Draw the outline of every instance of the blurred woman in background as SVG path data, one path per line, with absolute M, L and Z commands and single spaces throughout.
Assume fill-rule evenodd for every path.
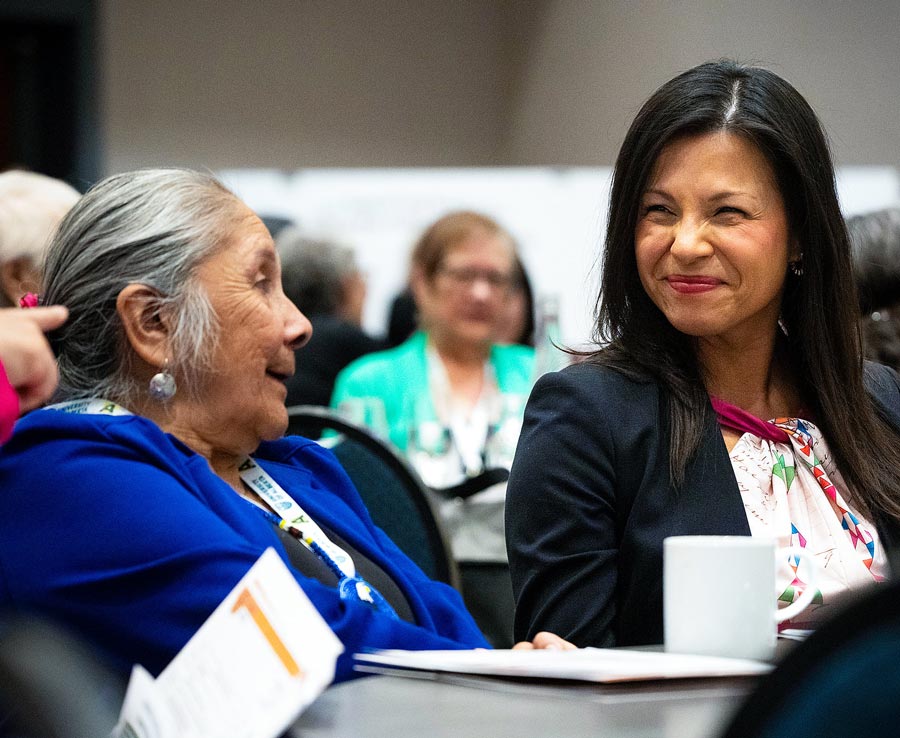
M 859 295 L 859 302 L 864 353 L 868 359 L 879 362 L 900 371 L 900 206 L 849 217 L 847 223 L 853 247 L 853 262 Z
M 20 298 L 27 292 L 36 292 L 40 284 L 40 268 L 46 246 L 55 228 L 66 213 L 79 198 L 79 192 L 63 181 L 34 172 L 11 170 L 0 174 L 0 307 L 18 306 Z
M 287 382 L 287 406 L 308 404 L 328 406 L 337 374 L 353 360 L 382 348 L 382 343 L 369 335 L 362 328 L 363 309 L 367 290 L 366 281 L 357 264 L 354 252 L 350 247 L 332 241 L 307 237 L 295 226 L 286 226 L 274 237 L 282 268 L 282 278 L 285 295 L 309 318 L 313 331 L 310 341 L 295 353 L 296 372 Z
M 398 347 L 361 358 L 340 372 L 331 405 L 347 410 L 356 402 L 378 402 L 388 438 L 412 463 L 430 488 L 445 488 L 458 485 L 492 467 L 510 466 L 525 396 L 530 389 L 534 352 L 530 347 L 498 343 L 507 319 L 507 304 L 517 282 L 515 245 L 510 235 L 488 216 L 465 211 L 446 215 L 427 228 L 412 251 L 410 283 L 418 310 L 420 330 Z M 435 495 L 449 533 L 453 553 L 460 566 L 467 605 L 497 646 L 511 643 L 512 600 L 507 568 L 503 520 L 505 484 L 500 483 L 465 498 Z

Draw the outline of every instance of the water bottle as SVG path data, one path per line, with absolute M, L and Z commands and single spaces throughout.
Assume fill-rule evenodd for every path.
M 559 298 L 555 295 L 543 295 L 538 302 L 535 338 L 535 360 L 533 374 L 534 381 L 547 372 L 559 370 L 569 364 L 569 356 L 561 350 L 562 344 L 559 321 Z

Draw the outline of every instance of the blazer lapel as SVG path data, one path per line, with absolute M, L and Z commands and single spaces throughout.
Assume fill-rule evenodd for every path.
M 729 455 L 714 412 L 709 403 L 700 448 L 686 470 L 684 483 L 677 493 L 679 513 L 677 527 L 687 534 L 750 535 L 750 529 Z

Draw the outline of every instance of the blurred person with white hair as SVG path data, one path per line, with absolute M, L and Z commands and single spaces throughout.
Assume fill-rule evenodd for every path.
M 280 230 L 275 239 L 282 265 L 283 288 L 288 298 L 309 318 L 313 331 L 309 342 L 295 354 L 297 371 L 286 382 L 288 391 L 286 402 L 288 406 L 308 404 L 328 406 L 338 372 L 357 358 L 382 348 L 382 342 L 367 334 L 361 326 L 367 284 L 359 268 L 352 248 L 330 240 L 309 238 L 295 226 L 287 226 Z
M 0 174 L 0 307 L 17 306 L 21 298 L 28 292 L 37 290 L 40 280 L 40 267 L 45 247 L 57 225 L 80 196 L 77 190 L 60 180 L 40 174 L 21 170 L 10 170 Z

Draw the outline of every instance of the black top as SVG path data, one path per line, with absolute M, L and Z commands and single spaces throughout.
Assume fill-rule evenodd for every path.
M 357 325 L 330 315 L 309 316 L 314 332 L 307 345 L 295 352 L 296 374 L 286 382 L 288 392 L 286 406 L 309 405 L 329 406 L 336 376 L 349 363 L 363 355 L 382 349 L 383 344 L 366 333 Z
M 611 369 L 589 364 L 580 364 L 540 378 L 529 401 L 507 491 L 506 536 L 516 605 L 515 640 L 530 639 L 540 630 L 552 631 L 580 646 L 640 645 L 662 642 L 662 541 L 670 535 L 751 535 L 730 458 L 713 412 L 709 411 L 698 453 L 687 467 L 683 485 L 677 492 L 669 483 L 668 419 L 660 387 L 652 380 L 634 381 Z M 879 365 L 868 365 L 866 378 L 871 394 L 885 407 L 895 426 L 900 428 L 900 380 L 895 372 Z M 900 541 L 896 526 L 877 526 L 886 548 Z

